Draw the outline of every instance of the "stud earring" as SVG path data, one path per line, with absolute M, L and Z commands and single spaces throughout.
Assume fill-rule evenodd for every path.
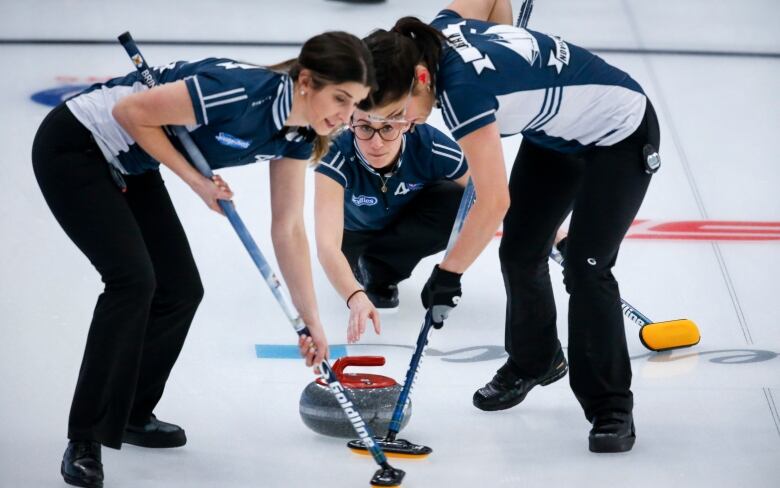
M 302 96 L 305 95 L 305 91 L 303 90 L 301 90 L 300 93 Z

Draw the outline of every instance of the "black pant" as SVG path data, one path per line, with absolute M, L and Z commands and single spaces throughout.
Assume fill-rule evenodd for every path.
M 202 284 L 186 237 L 158 170 L 126 178 L 127 194 L 121 193 L 110 177 L 107 164 L 87 129 L 82 126 L 65 105 L 53 109 L 42 123 L 35 138 L 32 154 L 34 172 L 47 204 L 65 232 L 99 272 L 105 287 L 95 307 L 69 417 L 68 438 L 76 440 L 92 440 L 119 449 L 126 424 L 144 424 L 159 400 L 170 372 L 178 356 L 203 293 Z
M 420 260 L 445 249 L 449 238 L 463 192 L 463 188 L 453 181 L 443 180 L 432 184 L 424 189 L 408 204 L 391 224 L 378 231 L 344 231 L 342 245 L 342 250 L 359 280 L 366 286 L 380 286 L 397 283 L 409 277 Z M 368 276 L 362 276 L 358 271 L 358 261 L 362 258 L 362 268 Z
M 521 375 L 533 377 L 546 371 L 559 344 L 556 328 L 556 311 L 549 274 L 548 259 L 555 233 L 569 212 L 573 210 L 567 244 L 564 279 L 569 295 L 569 340 L 570 384 L 588 419 L 605 411 L 632 412 L 633 399 L 630 387 L 632 377 L 621 310 L 619 288 L 611 270 L 615 264 L 621 242 L 640 207 L 651 177 L 646 173 L 642 148 L 648 142 L 659 148 L 658 124 L 649 100 L 645 116 L 639 128 L 625 140 L 608 147 L 595 147 L 575 156 L 547 150 L 525 140 L 521 144 L 510 178 L 511 206 L 505 218 L 500 249 L 500 258 L 507 296 L 505 346 L 511 360 Z

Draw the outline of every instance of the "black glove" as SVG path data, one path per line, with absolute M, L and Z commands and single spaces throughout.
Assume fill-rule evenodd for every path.
M 447 318 L 449 313 L 459 302 L 462 294 L 460 280 L 461 274 L 451 272 L 440 268 L 437 264 L 433 270 L 421 293 L 421 298 L 423 306 L 431 311 L 434 328 L 439 329 L 443 326 L 443 321 Z

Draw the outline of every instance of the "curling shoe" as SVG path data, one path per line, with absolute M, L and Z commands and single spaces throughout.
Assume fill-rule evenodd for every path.
M 509 360 L 500 368 L 490 382 L 475 392 L 473 398 L 474 407 L 486 411 L 494 411 L 508 409 L 522 402 L 530 390 L 537 385 L 546 386 L 564 377 L 568 370 L 568 365 L 562 351 L 559 347 L 548 370 L 540 376 L 535 378 L 523 378 L 518 375 Z
M 398 286 L 394 284 L 383 285 L 377 286 L 370 284 L 365 289 L 366 294 L 377 309 L 388 311 L 397 309 L 399 306 L 399 297 Z
M 632 414 L 619 412 L 610 412 L 603 414 L 594 416 L 591 430 L 589 434 L 589 451 L 597 453 L 613 453 L 626 452 L 631 450 L 635 442 L 636 437 L 634 424 Z
M 185 431 L 179 426 L 158 420 L 153 413 L 145 424 L 140 426 L 128 425 L 124 432 L 123 439 L 123 443 L 150 448 L 167 448 L 180 447 L 186 445 L 186 438 Z
M 69 441 L 68 445 L 64 454 L 61 466 L 61 473 L 66 483 L 75 486 L 90 488 L 102 488 L 104 477 L 103 468 L 101 460 L 101 447 L 98 442 L 88 441 Z

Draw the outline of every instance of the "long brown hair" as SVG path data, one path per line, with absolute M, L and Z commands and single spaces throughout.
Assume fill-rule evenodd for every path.
M 397 101 L 407 94 L 415 75 L 415 67 L 419 64 L 424 64 L 431 74 L 433 85 L 435 81 L 445 38 L 438 30 L 424 23 L 419 18 L 407 16 L 399 19 L 390 31 L 380 29 L 373 32 L 364 39 L 373 57 L 378 87 L 358 107 L 367 111 Z
M 293 80 L 297 80 L 302 69 L 307 69 L 311 71 L 313 88 L 318 89 L 329 84 L 338 84 L 348 82 L 356 82 L 374 89 L 376 84 L 374 65 L 371 53 L 364 42 L 352 34 L 339 31 L 333 31 L 314 36 L 305 42 L 298 57 L 267 67 L 273 71 L 287 73 Z M 323 157 L 329 149 L 330 137 L 317 135 L 312 156 L 312 161 L 317 161 Z

